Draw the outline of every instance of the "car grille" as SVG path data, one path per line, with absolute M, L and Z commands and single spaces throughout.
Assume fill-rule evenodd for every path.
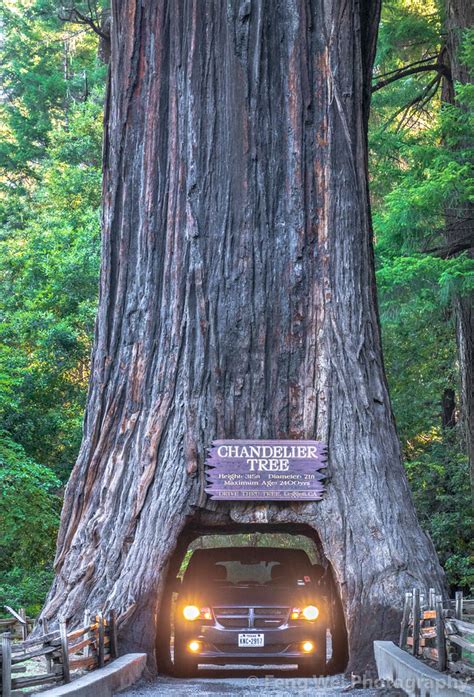
M 287 623 L 289 615 L 289 607 L 214 607 L 213 609 L 216 620 L 222 627 L 240 629 L 252 628 L 278 628 Z

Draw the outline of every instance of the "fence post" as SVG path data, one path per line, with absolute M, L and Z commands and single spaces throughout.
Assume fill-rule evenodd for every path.
M 99 668 L 102 668 L 104 665 L 104 624 L 102 612 L 98 612 L 97 616 L 98 628 L 98 656 Z
M 444 623 L 442 600 L 441 596 L 436 596 L 436 644 L 438 656 L 437 663 L 438 670 L 442 671 L 446 670 L 447 660 L 446 647 Z
M 91 625 L 90 616 L 90 611 L 86 609 L 84 613 L 84 616 L 83 621 L 84 627 L 89 627 L 89 630 L 90 630 L 90 623 Z M 89 645 L 85 647 L 84 648 L 83 653 L 84 657 L 89 657 L 90 653 L 90 647 Z M 85 639 L 90 639 L 91 635 L 90 631 L 88 631 L 85 635 Z
M 24 608 L 20 608 L 19 610 L 19 614 L 23 621 L 25 622 L 21 624 L 21 629 L 22 641 L 26 641 L 28 634 L 28 626 L 26 617 L 26 613 Z
M 405 592 L 405 600 L 402 618 L 401 625 L 399 641 L 399 648 L 405 649 L 408 632 L 410 609 L 412 601 L 412 594 L 409 592 Z
M 42 618 L 41 622 L 43 635 L 48 634 L 49 630 L 49 626 L 48 621 L 46 618 Z M 47 672 L 50 673 L 52 672 L 52 660 L 50 656 L 50 654 L 46 654 L 45 657 L 47 669 Z
M 11 697 L 11 634 L 7 632 L 2 634 L 2 640 L 1 644 L 2 652 L 2 697 Z
M 433 588 L 429 588 L 429 610 L 434 610 L 435 608 L 435 589 Z
M 415 657 L 418 655 L 420 638 L 420 592 L 418 588 L 414 588 L 413 591 L 412 612 L 413 626 L 413 638 L 412 653 Z
M 462 620 L 463 610 L 463 592 L 461 591 L 456 591 L 455 594 L 455 618 L 461 620 Z
M 61 647 L 63 670 L 63 679 L 65 683 L 70 683 L 70 668 L 69 663 L 68 642 L 66 620 L 60 618 L 59 622 Z
M 110 649 L 111 659 L 114 659 L 118 657 L 117 627 L 116 624 L 116 612 L 112 609 L 109 614 L 109 629 Z

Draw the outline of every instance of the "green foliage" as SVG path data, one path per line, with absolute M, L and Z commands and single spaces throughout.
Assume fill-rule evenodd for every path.
M 52 568 L 47 569 L 30 566 L 26 569 L 17 568 L 15 567 L 4 573 L 0 573 L 0 600 L 14 609 L 25 608 L 27 615 L 35 618 L 40 612 L 46 596 L 51 586 L 54 576 Z
M 60 492 L 60 482 L 50 468 L 39 464 L 26 456 L 22 447 L 14 442 L 5 434 L 0 434 L 0 527 L 2 534 L 0 541 L 0 596 L 4 602 L 18 606 L 28 606 L 31 612 L 32 607 L 41 603 L 48 583 L 51 579 L 51 569 L 54 553 L 61 502 Z
M 471 504 L 468 463 L 461 450 L 456 431 L 447 436 L 438 429 L 426 434 L 420 434 L 407 450 L 407 471 L 420 521 L 424 528 L 429 530 L 434 544 L 451 585 L 469 591 L 474 585 L 474 570 L 472 555 L 472 530 L 474 526 L 474 518 Z
M 57 3 L 40 0 L 4 1 L 0 3 L 2 42 L 0 49 L 0 72 L 5 98 L 0 105 L 1 142 L 0 147 L 0 530 L 0 601 L 38 611 L 50 583 L 63 484 L 67 479 L 79 449 L 97 297 L 99 255 L 102 120 L 105 68 L 97 58 L 97 35 L 80 27 L 59 21 Z
M 0 398 L 0 424 L 37 460 L 49 463 L 65 481 L 76 455 L 81 435 L 81 423 L 95 314 L 99 257 L 99 240 L 100 166 L 97 154 L 100 150 L 101 128 L 101 110 L 100 101 L 75 105 L 71 113 L 68 132 L 61 129 L 52 132 L 49 156 L 39 168 L 40 180 L 29 197 L 30 214 L 18 228 L 7 215 L 3 235 L 0 239 L 0 285 L 2 292 L 0 340 L 0 371 L 10 383 Z
M 0 5 L 0 21 L 5 29 L 2 33 L 1 60 L 0 74 L 2 79 L 2 88 L 8 99 L 1 99 L 0 113 L 3 135 L 0 151 L 0 169 L 4 169 L 12 177 L 36 176 L 35 166 L 47 155 L 50 134 L 54 125 L 60 123 L 66 125 L 72 104 L 85 101 L 90 90 L 103 84 L 105 69 L 96 58 L 97 42 L 94 34 L 74 31 L 74 26 L 65 27 L 57 18 L 58 8 L 56 3 L 51 3 L 50 11 L 45 13 L 44 3 L 27 0 L 1 0 Z
M 44 4 L 27 3 L 12 6 L 4 2 L 2 9 L 6 26 L 3 71 L 9 99 L 1 116 L 9 137 L 4 147 L 19 156 L 18 162 L 11 157 L 1 160 L 5 168 L 0 187 L 0 375 L 3 387 L 0 397 L 0 426 L 37 461 L 47 463 L 65 482 L 75 459 L 79 445 L 96 304 L 99 257 L 99 224 L 103 89 L 104 69 L 96 59 L 97 39 L 88 33 L 71 33 L 52 15 L 44 15 Z M 43 135 L 36 137 L 28 124 L 30 117 Z M 87 94 L 79 87 L 87 77 Z M 23 143 L 36 143 L 33 151 Z
M 455 389 L 459 403 L 459 373 L 452 302 L 456 295 L 472 293 L 474 282 L 474 261 L 464 254 L 450 255 L 437 254 L 446 244 L 447 213 L 457 222 L 473 197 L 472 116 L 468 107 L 472 102 L 472 88 L 456 85 L 457 105 L 441 105 L 439 82 L 434 92 L 425 90 L 437 75 L 426 72 L 397 80 L 374 93 L 370 133 L 371 187 L 376 247 L 377 275 L 384 355 L 393 406 L 406 460 L 406 466 L 421 524 L 430 534 L 443 563 L 451 586 L 469 591 L 474 579 L 470 533 L 472 526 L 467 458 L 458 429 L 441 431 L 441 399 L 445 389 Z M 391 0 L 385 4 L 381 29 L 375 83 L 380 75 L 439 53 L 442 43 L 442 14 L 437 4 L 404 0 Z M 473 67 L 472 33 L 465 35 L 461 53 L 465 62 Z M 410 105 L 416 95 L 424 95 L 423 101 Z
M 23 448 L 3 435 L 0 441 L 0 524 L 2 531 L 2 537 L 0 545 L 0 569 L 4 570 L 12 566 L 27 568 L 31 565 L 45 566 L 51 562 L 56 537 L 58 514 L 60 507 L 60 498 L 57 494 L 61 483 L 48 467 L 41 465 L 26 457 Z

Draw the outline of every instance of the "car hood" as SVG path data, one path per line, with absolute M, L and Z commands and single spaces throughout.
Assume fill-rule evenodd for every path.
M 260 606 L 264 607 L 273 606 L 293 606 L 301 604 L 308 604 L 317 600 L 315 592 L 309 584 L 305 586 L 282 587 L 278 586 L 210 586 L 204 590 L 200 588 L 184 593 L 182 597 L 199 595 L 203 604 L 214 606 L 231 606 L 243 607 Z

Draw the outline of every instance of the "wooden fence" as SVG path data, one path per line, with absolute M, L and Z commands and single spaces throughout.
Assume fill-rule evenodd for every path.
M 7 618 L 0 618 L 0 633 L 9 632 L 16 638 L 25 640 L 30 632 L 34 625 L 34 620 L 26 615 L 25 609 L 21 608 L 17 612 L 8 606 L 4 606 L 4 610 L 11 616 Z
M 426 596 L 417 589 L 410 593 L 406 593 L 404 609 L 401 625 L 399 645 L 414 655 L 434 662 L 438 670 L 462 673 L 469 676 L 474 676 L 474 600 L 464 599 L 461 592 L 456 593 L 455 600 L 444 600 L 431 588 Z
M 11 632 L 3 633 L 1 647 L 1 697 L 10 697 L 13 690 L 47 684 L 70 683 L 71 673 L 76 670 L 87 670 L 102 667 L 110 660 L 117 657 L 117 642 L 115 614 L 112 610 L 106 619 L 99 613 L 92 617 L 86 612 L 83 627 L 67 632 L 66 621 L 60 621 L 58 630 L 49 632 L 47 624 L 43 623 L 43 634 L 20 642 L 13 642 Z M 26 662 L 41 657 L 45 658 L 46 672 L 40 674 L 16 675 L 27 670 Z

